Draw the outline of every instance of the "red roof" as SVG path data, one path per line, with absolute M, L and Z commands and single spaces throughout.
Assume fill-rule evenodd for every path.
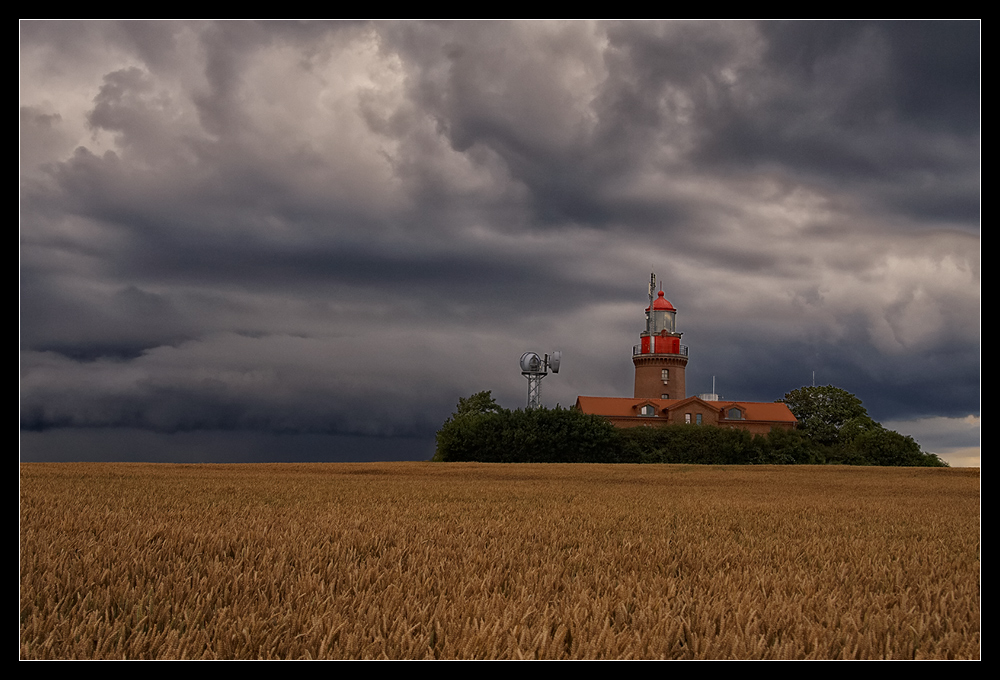
M 665 299 L 662 289 L 658 294 L 658 298 L 652 303 L 652 309 L 655 310 L 676 311 L 676 310 L 669 301 Z M 645 309 L 648 313 L 649 308 Z
M 637 408 L 644 404 L 652 404 L 659 410 L 671 410 L 693 401 L 698 401 L 720 411 L 727 410 L 735 406 L 741 408 L 744 413 L 744 420 L 783 423 L 793 423 L 797 422 L 786 403 L 769 402 L 716 401 L 706 402 L 696 397 L 689 397 L 685 399 L 664 399 L 597 397 L 579 396 L 575 405 L 584 413 L 612 417 L 628 417 L 637 416 Z
M 747 420 L 756 420 L 774 422 L 787 422 L 794 423 L 798 421 L 785 403 L 773 402 L 752 402 L 721 401 L 709 403 L 717 404 L 719 408 L 726 410 L 735 406 L 740 407 L 744 409 Z

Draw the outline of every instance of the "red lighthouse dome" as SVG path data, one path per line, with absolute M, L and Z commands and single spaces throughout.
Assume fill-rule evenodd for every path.
M 661 290 L 658 294 L 658 298 L 653 302 L 652 307 L 653 310 L 662 310 L 676 312 L 676 310 L 673 306 L 664 296 L 664 292 Z M 646 312 L 648 313 L 651 309 L 647 307 Z

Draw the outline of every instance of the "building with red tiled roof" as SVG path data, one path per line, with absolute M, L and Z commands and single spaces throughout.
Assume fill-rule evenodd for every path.
M 633 363 L 635 367 L 634 398 L 596 397 L 579 396 L 575 407 L 585 413 L 603 416 L 616 426 L 625 427 L 677 424 L 708 425 L 743 429 L 755 434 L 767 434 L 774 427 L 793 429 L 797 421 L 785 403 L 720 401 L 686 396 L 685 372 L 688 361 L 688 347 L 680 344 L 682 334 L 676 331 L 676 308 L 665 298 L 662 289 L 654 302 L 655 277 L 651 276 L 649 292 L 650 305 L 646 309 L 646 329 L 640 333 L 640 344 L 633 346 Z
M 768 434 L 774 426 L 792 430 L 797 421 L 786 404 L 767 402 L 708 401 L 695 397 L 680 399 L 622 398 L 579 396 L 575 407 L 582 412 L 602 416 L 618 427 L 628 427 L 681 424 L 704 425 L 742 429 L 755 434 Z

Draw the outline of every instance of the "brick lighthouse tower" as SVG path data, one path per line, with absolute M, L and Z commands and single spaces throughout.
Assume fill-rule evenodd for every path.
M 673 399 L 686 399 L 685 370 L 688 361 L 688 347 L 680 344 L 682 333 L 676 332 L 676 308 L 665 298 L 662 289 L 654 301 L 655 275 L 651 274 L 649 290 L 650 305 L 646 310 L 646 330 L 640 334 L 640 344 L 633 347 L 633 362 L 635 366 L 634 398 Z

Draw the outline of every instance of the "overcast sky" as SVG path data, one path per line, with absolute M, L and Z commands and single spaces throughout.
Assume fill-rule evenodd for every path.
M 631 348 L 642 329 L 649 272 L 656 271 L 689 348 L 688 394 L 715 390 L 728 399 L 770 401 L 813 380 L 857 393 L 873 416 L 957 464 L 978 464 L 980 397 L 980 28 L 979 22 L 305 22 L 91 22 L 20 23 L 20 308 L 22 460 L 351 460 L 430 457 L 435 433 L 460 397 L 488 388 L 506 408 L 523 407 L 528 387 L 516 364 L 523 351 L 563 351 L 562 371 L 542 381 L 543 403 L 571 405 L 578 395 L 632 396 Z

